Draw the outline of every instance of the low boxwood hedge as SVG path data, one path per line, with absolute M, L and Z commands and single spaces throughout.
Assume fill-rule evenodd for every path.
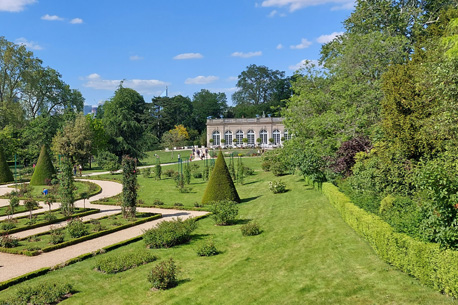
M 393 228 L 385 222 L 379 217 L 363 210 L 353 204 L 348 197 L 339 191 L 338 188 L 330 183 L 323 183 L 322 188 L 322 192 L 329 200 L 332 205 L 339 211 L 346 223 L 365 239 L 380 257 L 389 263 L 403 271 L 417 278 L 421 282 L 453 297 L 458 297 L 458 251 L 441 249 L 438 244 L 422 242 L 414 239 L 404 234 L 395 232 Z

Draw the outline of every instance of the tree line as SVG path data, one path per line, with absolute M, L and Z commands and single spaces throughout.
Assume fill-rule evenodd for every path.
M 361 207 L 382 217 L 399 231 L 426 241 L 437 242 L 445 247 L 458 248 L 458 236 L 457 201 L 458 197 L 457 153 L 458 99 L 458 13 L 456 1 L 440 0 L 428 1 L 356 0 L 355 10 L 344 23 L 345 33 L 322 47 L 319 66 L 308 65 L 297 74 L 292 86 L 294 94 L 289 100 L 283 112 L 287 127 L 295 135 L 284 150 L 284 160 L 318 183 L 329 180 L 339 186 Z
M 62 80 L 62 76 L 54 69 L 44 66 L 43 62 L 24 46 L 7 41 L 4 37 L 0 37 L 0 142 L 8 160 L 16 158 L 26 165 L 36 162 L 41 147 L 44 143 L 53 150 L 55 156 L 68 156 L 74 163 L 89 164 L 92 157 L 108 152 L 120 160 L 124 154 L 136 158 L 142 158 L 148 150 L 174 146 L 206 144 L 206 118 L 235 117 L 253 117 L 264 113 L 279 117 L 281 109 L 291 95 L 291 77 L 286 77 L 284 72 L 270 69 L 264 66 L 250 65 L 238 76 L 237 89 L 232 96 L 234 106 L 229 106 L 226 94 L 203 89 L 190 97 L 179 95 L 172 97 L 154 97 L 149 103 L 135 90 L 124 87 L 122 81 L 112 97 L 99 106 L 95 117 L 81 115 L 85 99 L 78 90 L 72 89 Z

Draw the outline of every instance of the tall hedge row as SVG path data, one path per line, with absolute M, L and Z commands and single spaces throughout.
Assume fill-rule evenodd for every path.
M 222 152 L 220 151 L 216 160 L 214 168 L 212 172 L 204 194 L 202 201 L 203 204 L 209 203 L 215 201 L 230 200 L 231 201 L 240 202 L 240 198 L 238 194 L 235 186 L 232 179 L 223 156 Z
M 51 180 L 55 176 L 56 172 L 51 159 L 45 145 L 43 145 L 41 149 L 40 154 L 31 179 L 30 184 L 33 185 L 47 185 L 47 179 Z
M 0 183 L 12 182 L 14 179 L 13 175 L 7 163 L 4 153 L 3 149 L 0 146 Z
M 322 186 L 322 191 L 332 204 L 339 211 L 346 223 L 350 225 L 358 234 L 365 238 L 378 255 L 384 260 L 403 271 L 415 277 L 425 284 L 456 298 L 458 294 L 458 251 L 441 249 L 438 244 L 427 243 L 416 240 L 404 234 L 395 232 L 393 228 L 376 215 L 367 212 L 354 205 L 347 196 L 340 192 L 335 186 L 330 183 L 324 183 Z

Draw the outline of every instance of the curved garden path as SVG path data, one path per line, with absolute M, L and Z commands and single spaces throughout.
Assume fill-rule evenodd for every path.
M 177 217 L 184 219 L 201 216 L 207 214 L 207 212 L 151 208 L 138 208 L 137 210 L 141 212 L 146 212 L 161 213 L 163 217 L 159 219 L 132 227 L 100 237 L 47 253 L 43 253 L 37 256 L 31 257 L 20 255 L 9 254 L 0 252 L 0 282 L 8 280 L 45 267 L 53 267 L 83 254 L 94 252 L 102 248 L 143 234 L 143 230 L 151 228 L 160 222 L 170 220 Z M 101 199 L 111 197 L 118 194 L 122 191 L 122 185 L 116 182 L 84 179 L 81 180 L 93 182 L 101 186 L 102 192 L 85 201 L 86 208 L 96 208 L 101 210 L 101 213 L 85 216 L 82 220 L 88 220 L 92 218 L 97 218 L 112 214 L 119 213 L 122 209 L 118 206 L 92 204 L 91 202 Z M 13 235 L 17 237 L 23 237 L 50 230 L 48 226 L 38 228 L 21 232 Z M 0 186 L 0 196 L 14 190 L 6 185 Z M 8 199 L 0 199 L 0 206 L 4 205 L 8 205 Z M 75 206 L 79 207 L 83 207 L 83 200 L 79 200 L 75 202 Z M 28 215 L 29 211 L 24 213 L 15 214 L 15 218 L 22 215 Z M 59 203 L 54 203 L 52 209 L 59 209 Z M 44 209 L 34 210 L 34 213 L 42 212 Z M 40 205 L 44 206 L 44 202 L 40 202 Z M 7 217 L 0 217 L 0 221 Z

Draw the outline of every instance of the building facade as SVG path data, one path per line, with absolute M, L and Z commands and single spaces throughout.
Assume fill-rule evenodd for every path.
M 258 145 L 262 147 L 277 147 L 282 145 L 283 141 L 289 139 L 288 133 L 283 124 L 283 118 L 263 117 L 257 118 L 243 118 L 237 119 L 233 118 L 227 119 L 207 119 L 207 147 L 222 146 L 233 146 L 242 147 L 240 146 L 254 147 Z

